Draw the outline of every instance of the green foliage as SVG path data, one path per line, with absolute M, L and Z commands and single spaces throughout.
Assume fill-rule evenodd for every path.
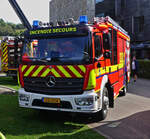
M 138 60 L 139 66 L 139 77 L 145 78 L 149 78 L 150 80 L 150 60 Z
M 21 24 L 17 24 L 17 25 L 12 23 L 6 22 L 2 19 L 0 19 L 0 36 L 19 36 L 25 29 L 23 25 Z
M 0 77 L 0 87 L 1 85 L 4 86 L 9 87 L 14 89 L 17 90 L 19 89 L 19 85 L 15 82 L 14 81 L 12 77 Z

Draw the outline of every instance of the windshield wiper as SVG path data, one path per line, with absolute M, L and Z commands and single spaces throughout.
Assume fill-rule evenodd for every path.
M 45 62 L 49 62 L 48 61 L 42 58 L 41 59 L 39 58 L 32 58 L 33 61 Z

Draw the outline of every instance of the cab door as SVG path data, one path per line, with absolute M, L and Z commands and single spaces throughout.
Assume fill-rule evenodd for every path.
M 105 67 L 104 60 L 104 59 L 102 55 L 102 33 L 94 33 L 93 37 L 94 41 L 94 66 L 96 73 L 96 87 L 95 91 L 98 92 L 100 90 L 101 80 L 102 82 L 102 77 L 105 72 L 102 71 L 105 70 L 104 65 Z
M 117 31 L 112 29 L 108 29 L 110 30 L 106 33 L 103 33 L 103 42 L 104 54 L 105 62 L 106 70 L 106 74 L 107 74 L 109 79 L 109 83 L 110 83 L 112 88 L 113 88 L 114 93 L 114 97 L 117 96 L 118 92 L 118 85 L 119 81 L 118 74 L 118 69 L 117 52 Z

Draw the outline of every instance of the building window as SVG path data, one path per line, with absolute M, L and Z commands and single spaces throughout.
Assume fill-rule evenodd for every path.
M 105 0 L 96 0 L 96 3 L 103 2 Z
M 125 8 L 126 6 L 126 0 L 121 0 L 121 9 Z
M 137 16 L 139 17 L 134 17 L 134 33 L 138 33 L 143 31 L 144 29 L 144 16 Z
M 104 17 L 106 15 L 104 13 L 100 13 L 95 16 L 97 17 Z

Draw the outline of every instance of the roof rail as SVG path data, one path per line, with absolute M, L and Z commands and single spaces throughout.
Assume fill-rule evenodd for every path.
M 110 17 L 108 16 L 104 17 L 98 17 L 94 18 L 97 20 L 95 21 L 102 22 L 109 22 L 110 23 L 116 28 L 125 34 L 129 37 L 128 32 L 123 29 L 119 24 Z

